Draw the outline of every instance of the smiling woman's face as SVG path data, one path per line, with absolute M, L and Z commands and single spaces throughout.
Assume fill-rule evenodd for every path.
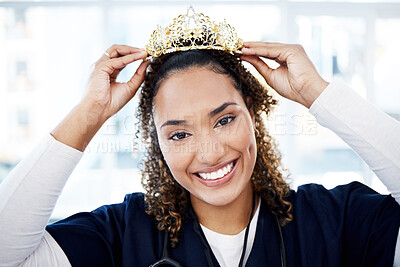
M 249 187 L 256 159 L 256 142 L 254 134 L 254 120 L 240 94 L 234 86 L 230 77 L 223 74 L 219 74 L 204 67 L 192 67 L 174 74 L 162 82 L 154 99 L 153 115 L 160 147 L 165 160 L 173 176 L 180 185 L 190 192 L 192 196 L 203 202 L 216 206 L 226 205 L 237 199 L 244 190 Z

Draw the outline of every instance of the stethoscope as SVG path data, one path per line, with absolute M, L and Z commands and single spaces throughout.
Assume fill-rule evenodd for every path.
M 180 263 L 172 259 L 169 255 L 168 245 L 169 241 L 169 235 L 167 230 L 164 230 L 164 236 L 163 249 L 161 258 L 154 263 L 148 267 L 166 266 L 183 267 Z M 194 213 L 193 209 L 191 207 L 189 210 L 191 216 L 195 217 L 194 224 L 194 228 L 195 232 L 199 235 L 201 240 L 203 244 L 206 248 L 206 256 L 209 267 L 214 267 L 211 255 L 211 249 L 206 239 L 198 221 L 197 217 Z M 286 267 L 286 254 L 283 236 L 282 231 L 277 215 L 273 213 L 271 213 L 273 216 L 274 227 L 277 234 L 279 238 L 280 254 L 281 267 Z M 239 267 L 243 267 L 243 262 L 246 248 L 247 240 L 251 219 L 250 220 L 246 229 L 244 241 L 243 249 L 239 265 Z M 250 218 L 253 217 L 255 200 L 253 200 L 253 205 L 251 214 Z

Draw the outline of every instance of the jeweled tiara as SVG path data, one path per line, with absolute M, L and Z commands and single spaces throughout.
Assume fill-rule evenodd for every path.
M 224 21 L 218 24 L 202 13 L 196 13 L 191 5 L 185 15 L 179 15 L 178 17 L 174 18 L 172 24 L 165 28 L 158 25 L 156 30 L 152 34 L 148 44 L 146 45 L 145 49 L 151 57 L 158 57 L 164 54 L 179 51 L 185 51 L 195 49 L 209 49 L 224 50 L 233 53 L 238 53 L 243 46 L 243 42 L 242 39 L 238 38 L 234 28 Z

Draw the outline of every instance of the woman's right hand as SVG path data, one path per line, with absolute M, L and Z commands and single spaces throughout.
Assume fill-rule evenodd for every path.
M 145 75 L 145 71 L 149 63 L 144 61 L 140 64 L 135 73 L 128 82 L 124 83 L 116 82 L 116 79 L 121 70 L 131 63 L 145 58 L 147 54 L 143 49 L 122 45 L 114 45 L 105 51 L 111 56 L 109 57 L 104 53 L 96 63 L 88 81 L 88 89 L 86 94 L 79 103 L 50 134 L 57 140 L 80 151 L 84 151 L 89 142 L 101 127 L 105 121 L 116 113 L 127 103 L 133 98 L 144 79 Z
M 100 122 L 106 120 L 115 114 L 127 103 L 133 98 L 144 79 L 146 68 L 150 62 L 144 61 L 140 64 L 135 73 L 128 82 L 122 83 L 116 81 L 118 74 L 129 64 L 141 59 L 143 59 L 147 56 L 147 52 L 141 48 L 137 48 L 124 45 L 113 45 L 105 51 L 111 56 L 109 57 L 104 53 L 95 64 L 92 72 L 88 81 L 88 90 L 84 98 L 82 99 L 81 104 L 92 106 L 94 110 L 99 116 Z

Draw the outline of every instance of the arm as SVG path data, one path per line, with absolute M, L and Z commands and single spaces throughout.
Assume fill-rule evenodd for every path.
M 144 78 L 146 68 L 148 63 L 142 63 L 128 83 L 119 83 L 115 81 L 120 71 L 127 65 L 139 59 L 145 58 L 148 54 L 141 49 L 115 45 L 108 49 L 111 59 L 104 55 L 97 61 L 88 83 L 88 92 L 82 100 L 51 133 L 53 136 L 48 136 L 24 159 L 19 163 L 0 185 L 0 266 L 16 266 L 30 261 L 40 264 L 40 259 L 46 258 L 57 250 L 56 242 L 45 232 L 45 228 L 60 193 L 69 176 L 80 159 L 87 145 L 106 120 L 120 110 L 135 94 Z
M 67 146 L 57 141 L 49 135 L 48 135 L 17 165 L 0 185 L 0 266 L 17 266 L 36 249 L 43 236 L 45 227 L 49 219 L 58 197 L 68 178 L 81 158 L 83 153 Z
M 319 124 L 328 128 L 334 132 L 350 146 L 369 166 L 386 186 L 398 203 L 400 203 L 400 137 L 400 123 L 376 108 L 369 102 L 358 95 L 344 83 L 335 78 L 331 83 L 312 104 L 309 111 L 317 120 Z

